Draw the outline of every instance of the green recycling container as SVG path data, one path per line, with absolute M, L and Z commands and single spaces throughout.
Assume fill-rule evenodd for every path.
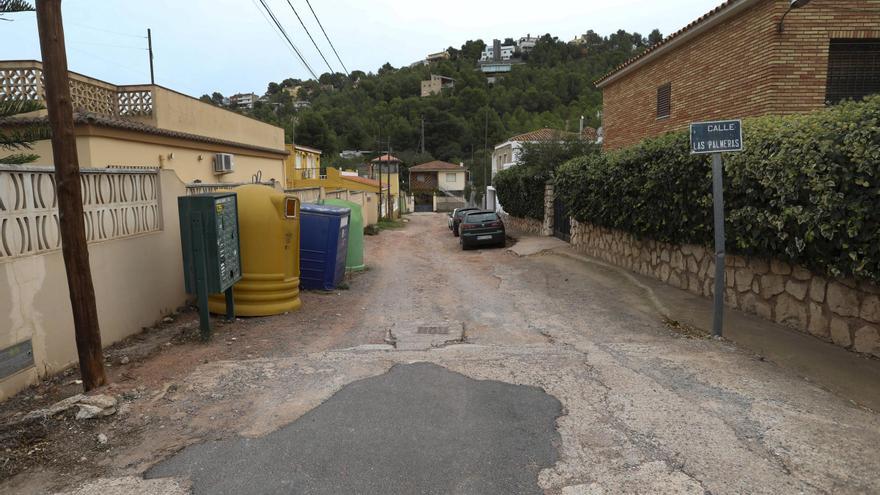
M 364 260 L 364 224 L 362 211 L 362 207 L 355 203 L 341 199 L 327 198 L 321 202 L 327 205 L 349 208 L 351 210 L 349 232 L 348 248 L 346 260 L 346 269 L 352 271 L 361 271 L 365 269 Z

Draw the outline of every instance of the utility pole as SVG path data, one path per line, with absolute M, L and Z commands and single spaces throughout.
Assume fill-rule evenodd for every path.
M 388 176 L 388 193 L 386 196 L 388 203 L 388 220 L 392 220 L 394 210 L 391 203 L 391 136 L 388 136 Z
M 378 155 L 377 160 L 379 187 L 379 193 L 377 207 L 377 216 L 378 220 L 382 220 L 382 206 L 383 202 L 382 187 L 382 172 L 381 167 L 382 161 L 381 138 L 381 130 L 379 136 L 377 139 L 377 147 Z
M 424 127 L 425 123 L 424 118 L 423 116 L 421 119 L 421 153 L 424 154 L 425 152 L 425 131 Z
M 151 35 L 151 30 L 149 27 L 147 30 L 148 47 L 149 57 L 150 70 L 151 84 L 155 86 L 154 72 L 153 59 L 153 55 Z
M 489 108 L 487 105 L 486 110 L 485 118 L 484 139 L 484 154 L 488 159 L 488 122 Z M 484 162 L 483 171 L 483 205 L 484 209 L 487 205 L 486 202 L 486 193 L 488 185 L 487 178 L 487 169 L 489 168 L 489 164 Z
M 52 144 L 55 172 L 62 253 L 66 270 L 80 370 L 84 389 L 88 391 L 105 384 L 106 380 L 95 294 L 91 275 L 88 249 L 85 231 L 80 175 L 77 152 L 61 10 L 61 0 L 36 0 L 37 22 L 42 56 L 46 106 L 52 134 Z

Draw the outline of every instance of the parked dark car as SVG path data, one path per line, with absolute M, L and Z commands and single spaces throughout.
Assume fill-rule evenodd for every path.
M 461 222 L 463 217 L 466 213 L 480 210 L 478 208 L 470 207 L 465 208 L 459 208 L 454 210 L 451 219 L 451 228 L 454 236 L 459 236 L 459 226 Z
M 497 213 L 493 211 L 483 210 L 466 212 L 459 226 L 460 234 L 460 243 L 463 249 L 467 249 L 471 247 L 485 245 L 493 245 L 504 246 L 506 242 L 506 234 L 503 222 Z

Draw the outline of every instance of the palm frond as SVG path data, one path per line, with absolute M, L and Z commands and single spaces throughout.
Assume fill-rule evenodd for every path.
M 0 118 L 2 118 L 43 109 L 46 107 L 38 100 L 0 100 Z
M 0 158 L 0 164 L 7 165 L 19 165 L 33 162 L 39 159 L 39 155 L 33 154 L 14 154 L 4 157 Z
M 35 9 L 31 3 L 23 0 L 0 0 L 0 13 L 10 13 L 19 12 L 34 11 Z
M 51 130 L 48 126 L 37 124 L 26 126 L 4 130 L 0 130 L 0 149 L 11 151 L 17 151 L 27 149 L 32 149 L 32 143 L 42 140 L 51 139 Z

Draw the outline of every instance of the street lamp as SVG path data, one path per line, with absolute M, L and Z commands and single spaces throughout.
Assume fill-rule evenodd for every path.
M 803 7 L 808 4 L 812 0 L 790 0 L 790 6 L 783 15 L 778 25 L 777 30 L 779 34 L 783 33 L 784 29 L 784 22 L 785 18 L 792 10 L 797 9 Z

